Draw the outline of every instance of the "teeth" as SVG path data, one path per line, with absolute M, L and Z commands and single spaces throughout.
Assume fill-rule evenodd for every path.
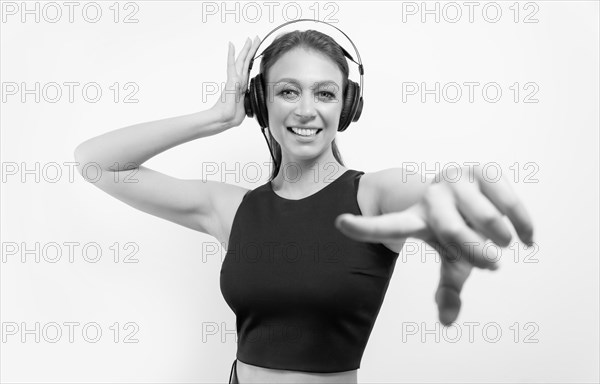
M 316 134 L 318 130 L 312 129 L 300 129 L 293 127 L 291 127 L 291 128 L 293 132 L 303 136 L 311 136 L 316 135 Z

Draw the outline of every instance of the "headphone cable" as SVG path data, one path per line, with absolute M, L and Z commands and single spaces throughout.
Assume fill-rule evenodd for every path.
M 272 151 L 271 149 L 271 145 L 270 145 L 268 140 L 266 136 L 264 131 L 266 127 L 261 128 L 261 130 L 264 137 L 268 147 L 273 160 L 273 162 L 276 168 L 277 168 L 277 163 L 274 156 Z

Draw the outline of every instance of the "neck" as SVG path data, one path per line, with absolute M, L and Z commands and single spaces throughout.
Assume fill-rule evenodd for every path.
M 328 150 L 329 154 L 318 158 L 308 159 L 292 159 L 283 154 L 281 166 L 277 175 L 272 182 L 273 189 L 282 192 L 286 195 L 293 197 L 304 196 L 321 189 L 324 185 L 329 183 L 336 179 L 348 169 L 339 163 L 335 158 L 332 152 Z

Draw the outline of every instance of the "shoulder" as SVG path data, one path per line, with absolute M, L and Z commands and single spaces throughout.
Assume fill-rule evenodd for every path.
M 430 183 L 425 177 L 418 172 L 406 169 L 402 167 L 396 167 L 373 172 L 365 173 L 361 177 L 361 184 L 372 198 L 378 214 L 382 214 L 401 211 L 406 209 L 419 201 L 423 196 Z

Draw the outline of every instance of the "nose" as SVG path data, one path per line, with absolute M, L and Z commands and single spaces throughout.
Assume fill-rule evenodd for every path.
M 294 109 L 294 114 L 299 118 L 307 119 L 314 118 L 317 114 L 315 106 L 315 102 L 311 96 L 312 95 L 302 95 L 302 97 L 297 101 L 295 111 Z

